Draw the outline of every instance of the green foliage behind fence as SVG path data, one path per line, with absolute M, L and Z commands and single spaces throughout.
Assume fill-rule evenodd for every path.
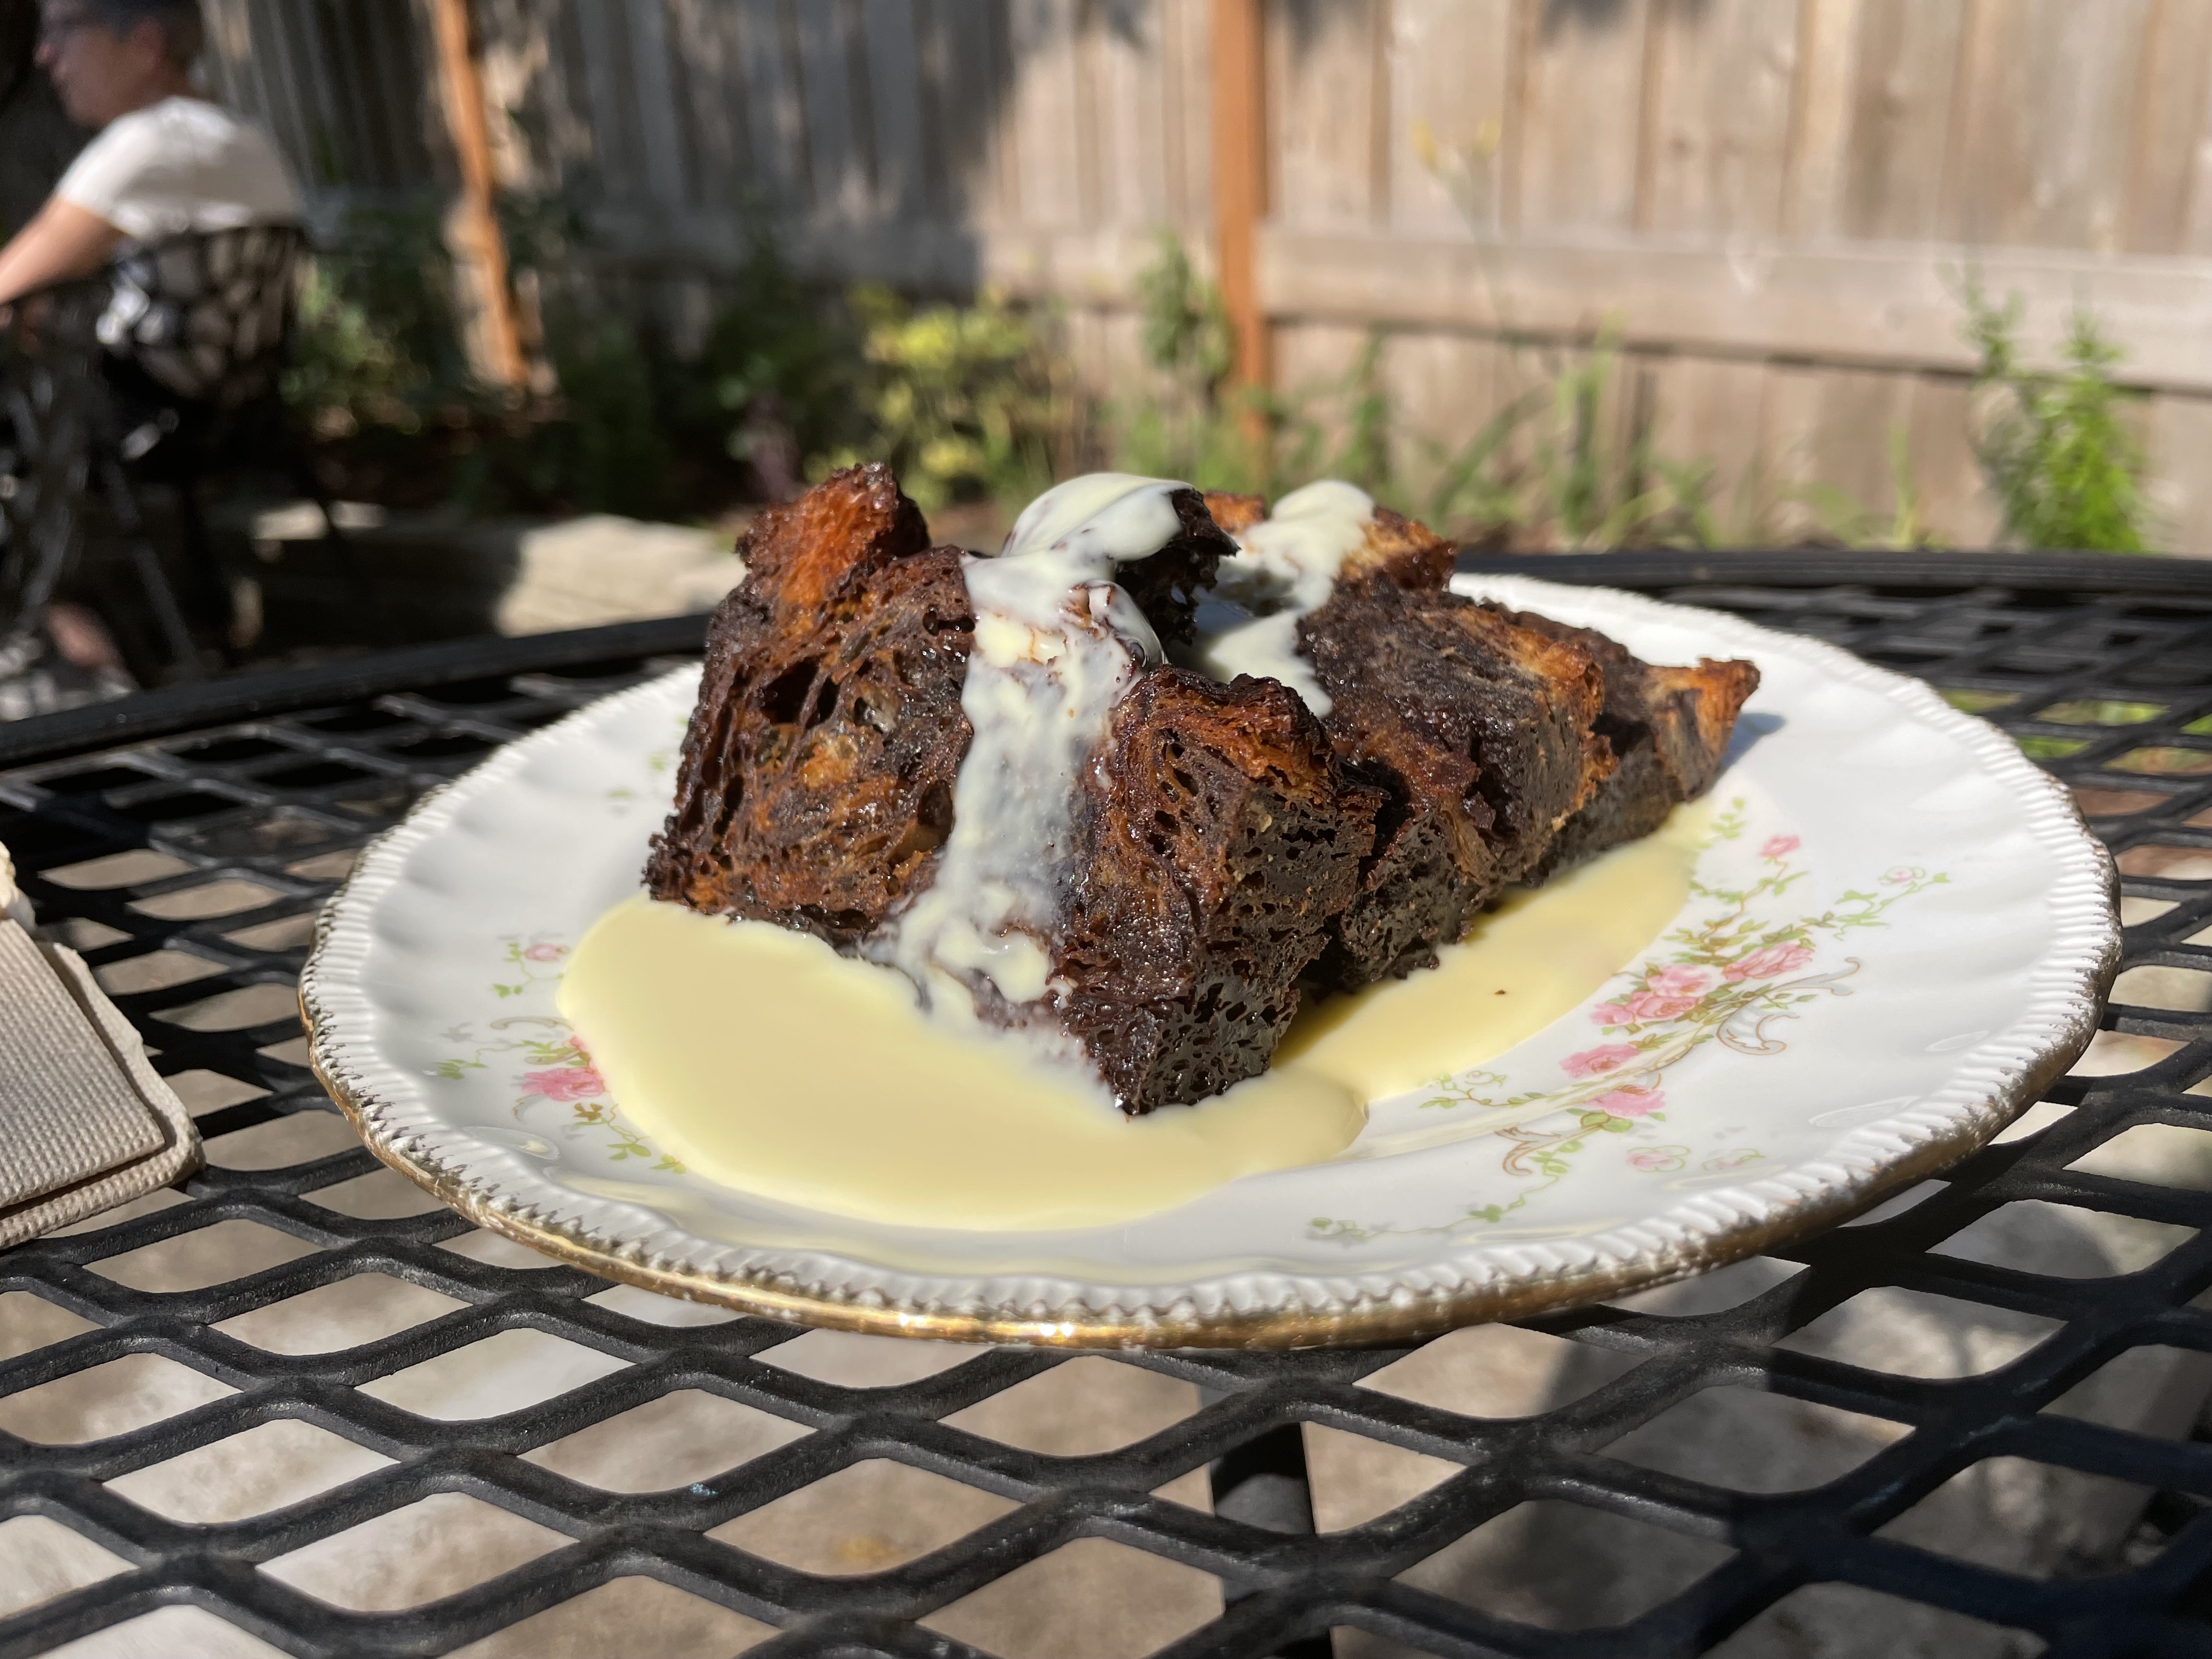
M 1063 347 L 1063 318 L 987 293 L 970 303 L 917 302 L 877 286 L 841 293 L 802 277 L 760 225 L 699 350 L 678 354 L 580 274 L 592 264 L 580 216 L 559 202 L 509 204 L 507 215 L 520 285 L 535 301 L 544 383 L 526 399 L 495 395 L 470 380 L 436 210 L 428 202 L 356 210 L 307 282 L 289 397 L 308 429 L 330 443 L 416 445 L 437 453 L 446 493 L 477 510 L 612 510 L 647 517 L 696 516 L 743 495 L 785 497 L 834 467 L 866 458 L 889 461 L 924 508 L 988 500 L 1011 512 L 1058 477 L 1102 465 L 1272 497 L 1316 476 L 1342 476 L 1462 540 L 1535 548 L 1719 545 L 1805 539 L 1866 547 L 1927 544 L 1905 436 L 1892 434 L 1893 507 L 1879 512 L 1830 487 L 1744 478 L 1723 495 L 1711 459 L 1662 453 L 1651 437 L 1656 410 L 1621 407 L 1633 366 L 1607 331 L 1579 342 L 1508 340 L 1531 386 L 1456 443 L 1405 429 L 1383 374 L 1388 337 L 1377 330 L 1340 378 L 1262 394 L 1234 387 L 1223 305 L 1177 239 L 1164 233 L 1137 287 L 1147 385 L 1141 394 L 1098 401 L 1083 393 Z M 2087 315 L 2075 318 L 2059 370 L 2034 370 L 2021 360 L 2019 302 L 1997 307 L 1965 282 L 1966 330 L 1981 354 L 1974 442 L 2009 542 L 2020 546 L 2144 551 L 2154 538 L 2143 491 L 2144 458 L 2112 375 L 2118 356 Z

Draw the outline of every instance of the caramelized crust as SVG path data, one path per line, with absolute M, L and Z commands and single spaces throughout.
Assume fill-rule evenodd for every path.
M 1187 642 L 1193 637 L 1195 611 L 1200 594 L 1212 585 L 1219 560 L 1237 551 L 1237 545 L 1208 514 L 1206 497 L 1194 488 L 1175 489 L 1169 497 L 1181 523 L 1181 535 L 1149 557 L 1118 566 L 1116 581 L 1132 598 L 1164 642 Z
M 1492 607 L 1502 618 L 1585 651 L 1598 665 L 1604 678 L 1604 704 L 1596 728 L 1618 759 L 1617 768 L 1582 811 L 1564 827 L 1540 872 L 1545 875 L 1656 830 L 1676 805 L 1704 794 L 1717 777 L 1738 714 L 1759 683 L 1758 669 L 1748 661 L 1703 659 L 1693 668 L 1647 665 L 1607 635 L 1535 615 Z
M 1265 497 L 1258 495 L 1242 495 L 1219 491 L 1208 491 L 1204 494 L 1204 503 L 1215 524 L 1233 538 L 1268 518 L 1268 506 Z
M 1381 576 L 1404 588 L 1420 591 L 1443 590 L 1451 579 L 1456 556 L 1456 547 L 1419 522 L 1377 505 L 1364 545 L 1346 560 L 1340 573 L 1340 581 Z
M 920 886 L 951 826 L 954 781 L 972 733 L 960 703 L 974 623 L 957 549 L 929 547 L 922 516 L 881 465 L 842 471 L 792 506 L 763 512 L 741 548 L 747 577 L 719 607 L 709 630 L 701 695 L 684 741 L 674 811 L 653 844 L 645 875 L 652 895 L 705 912 L 781 922 L 848 945 L 873 930 Z
M 1645 710 L 1662 766 L 1683 800 L 1703 795 L 1717 779 L 1741 710 L 1761 683 L 1758 668 L 1749 661 L 1702 659 L 1694 668 L 1644 665 L 1642 692 Z
M 1580 647 L 1528 629 L 1443 589 L 1409 590 L 1382 576 L 1340 584 L 1328 603 L 1299 623 L 1300 646 L 1334 705 L 1325 725 L 1338 750 L 1390 793 L 1380 846 L 1321 973 L 1323 982 L 1348 988 L 1433 962 L 1433 945 L 1458 937 L 1471 915 L 1540 865 L 1561 825 L 1584 805 L 1613 765 L 1611 751 L 1593 730 L 1602 706 L 1603 681 L 1597 665 Z
M 1115 708 L 1110 738 L 1095 774 L 1084 826 L 1083 883 L 1073 895 L 1055 968 L 1070 988 L 1061 1003 L 1064 1025 L 1085 1044 L 1126 1110 L 1136 1114 L 1209 1096 L 1263 1071 L 1300 1003 L 1299 978 L 1328 944 L 1332 921 L 1353 899 L 1383 796 L 1340 768 L 1320 724 L 1294 694 L 1276 682 L 1242 677 L 1227 687 L 1172 667 L 1145 675 Z
M 1455 560 L 1456 547 L 1419 522 L 1377 505 L 1364 544 L 1346 559 L 1340 571 L 1341 580 L 1382 574 L 1406 587 L 1425 589 L 1442 588 L 1449 582 Z M 1210 491 L 1203 501 L 1215 524 L 1233 537 L 1238 537 L 1268 519 L 1270 507 L 1263 496 Z

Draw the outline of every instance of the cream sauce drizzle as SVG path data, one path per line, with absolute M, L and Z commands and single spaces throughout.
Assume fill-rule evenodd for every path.
M 1080 774 L 1103 739 L 1112 709 L 1143 667 L 1163 660 L 1157 633 L 1113 574 L 1117 565 L 1152 556 L 1180 532 L 1170 481 L 1097 473 L 1071 480 L 1042 495 L 1023 513 L 998 557 L 969 557 L 963 567 L 976 623 L 961 702 L 975 735 L 955 781 L 952 828 L 930 884 L 866 950 L 871 959 L 897 968 L 919 987 L 932 1013 L 957 1026 L 976 1024 L 975 987 L 985 981 L 1012 1005 L 1041 1003 L 1053 989 L 1048 942 L 1060 915 L 1073 847 L 1073 822 Z M 1022 1028 L 1052 1058 L 1092 1075 L 1076 1043 L 1046 1019 Z
M 769 924 L 725 921 L 639 897 L 616 907 L 587 932 L 568 963 L 558 1001 L 626 1118 L 699 1177 L 812 1212 L 888 1224 L 963 1231 L 1108 1226 L 1176 1207 L 1242 1176 L 1395 1151 L 1389 1136 L 1361 1135 L 1368 1104 L 1492 1059 L 1582 1004 L 1648 945 L 1685 902 L 1705 815 L 1686 809 L 1658 834 L 1586 865 L 1485 918 L 1467 943 L 1444 947 L 1439 968 L 1310 1009 L 1292 1029 L 1271 1071 L 1206 1103 L 1126 1120 L 1080 1079 L 1018 1042 L 954 1030 L 922 1014 L 903 978 Z
M 1297 646 L 1297 621 L 1328 602 L 1345 560 L 1360 548 L 1373 521 L 1375 501 L 1364 491 L 1343 481 L 1326 480 L 1304 486 L 1277 501 L 1271 516 L 1238 536 L 1240 552 L 1219 565 L 1213 586 L 1197 610 L 1195 641 L 1176 653 L 1179 664 L 1225 684 L 1241 673 L 1277 680 L 1291 688 L 1316 715 L 1327 716 L 1334 704 Z

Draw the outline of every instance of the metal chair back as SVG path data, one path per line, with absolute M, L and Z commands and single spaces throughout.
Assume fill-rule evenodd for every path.
M 147 536 L 131 471 L 160 451 L 176 457 L 163 471 L 185 497 L 187 586 L 221 593 L 191 496 L 198 477 L 250 413 L 274 404 L 287 356 L 299 261 L 308 245 L 297 226 L 255 226 L 180 236 L 129 250 L 97 278 L 55 286 L 24 298 L 0 329 L 0 676 L 20 671 L 39 654 L 38 623 L 46 607 L 82 562 L 97 530 L 107 530 L 137 580 L 167 676 L 191 679 L 202 672 L 200 648 L 163 559 Z M 142 678 L 159 662 L 154 649 L 122 641 Z

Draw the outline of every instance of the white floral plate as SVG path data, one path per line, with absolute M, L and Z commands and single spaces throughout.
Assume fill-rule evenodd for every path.
M 1331 1164 L 1243 1179 L 1175 1211 L 1115 1228 L 1045 1233 L 964 1233 L 866 1224 L 764 1201 L 689 1175 L 624 1121 L 555 1010 L 567 950 L 602 911 L 635 889 L 648 838 L 665 814 L 696 672 L 681 672 L 605 700 L 509 747 L 426 801 L 372 848 L 324 915 L 301 989 L 318 1071 L 376 1153 L 485 1225 L 615 1278 L 783 1318 L 876 1332 L 1088 1346 L 1300 1346 L 1401 1338 L 1593 1299 L 1711 1267 L 1842 1218 L 1982 1145 L 2070 1064 L 2090 1037 L 2118 954 L 2112 867 L 2061 789 L 1992 726 L 1954 711 L 1926 688 L 1815 642 L 1622 593 L 1498 577 L 1463 588 L 1609 632 L 1650 660 L 1749 656 L 1765 678 L 1742 722 L 1689 902 L 1667 933 L 1593 1001 L 1481 1069 L 1376 1105 L 1361 1139 Z

